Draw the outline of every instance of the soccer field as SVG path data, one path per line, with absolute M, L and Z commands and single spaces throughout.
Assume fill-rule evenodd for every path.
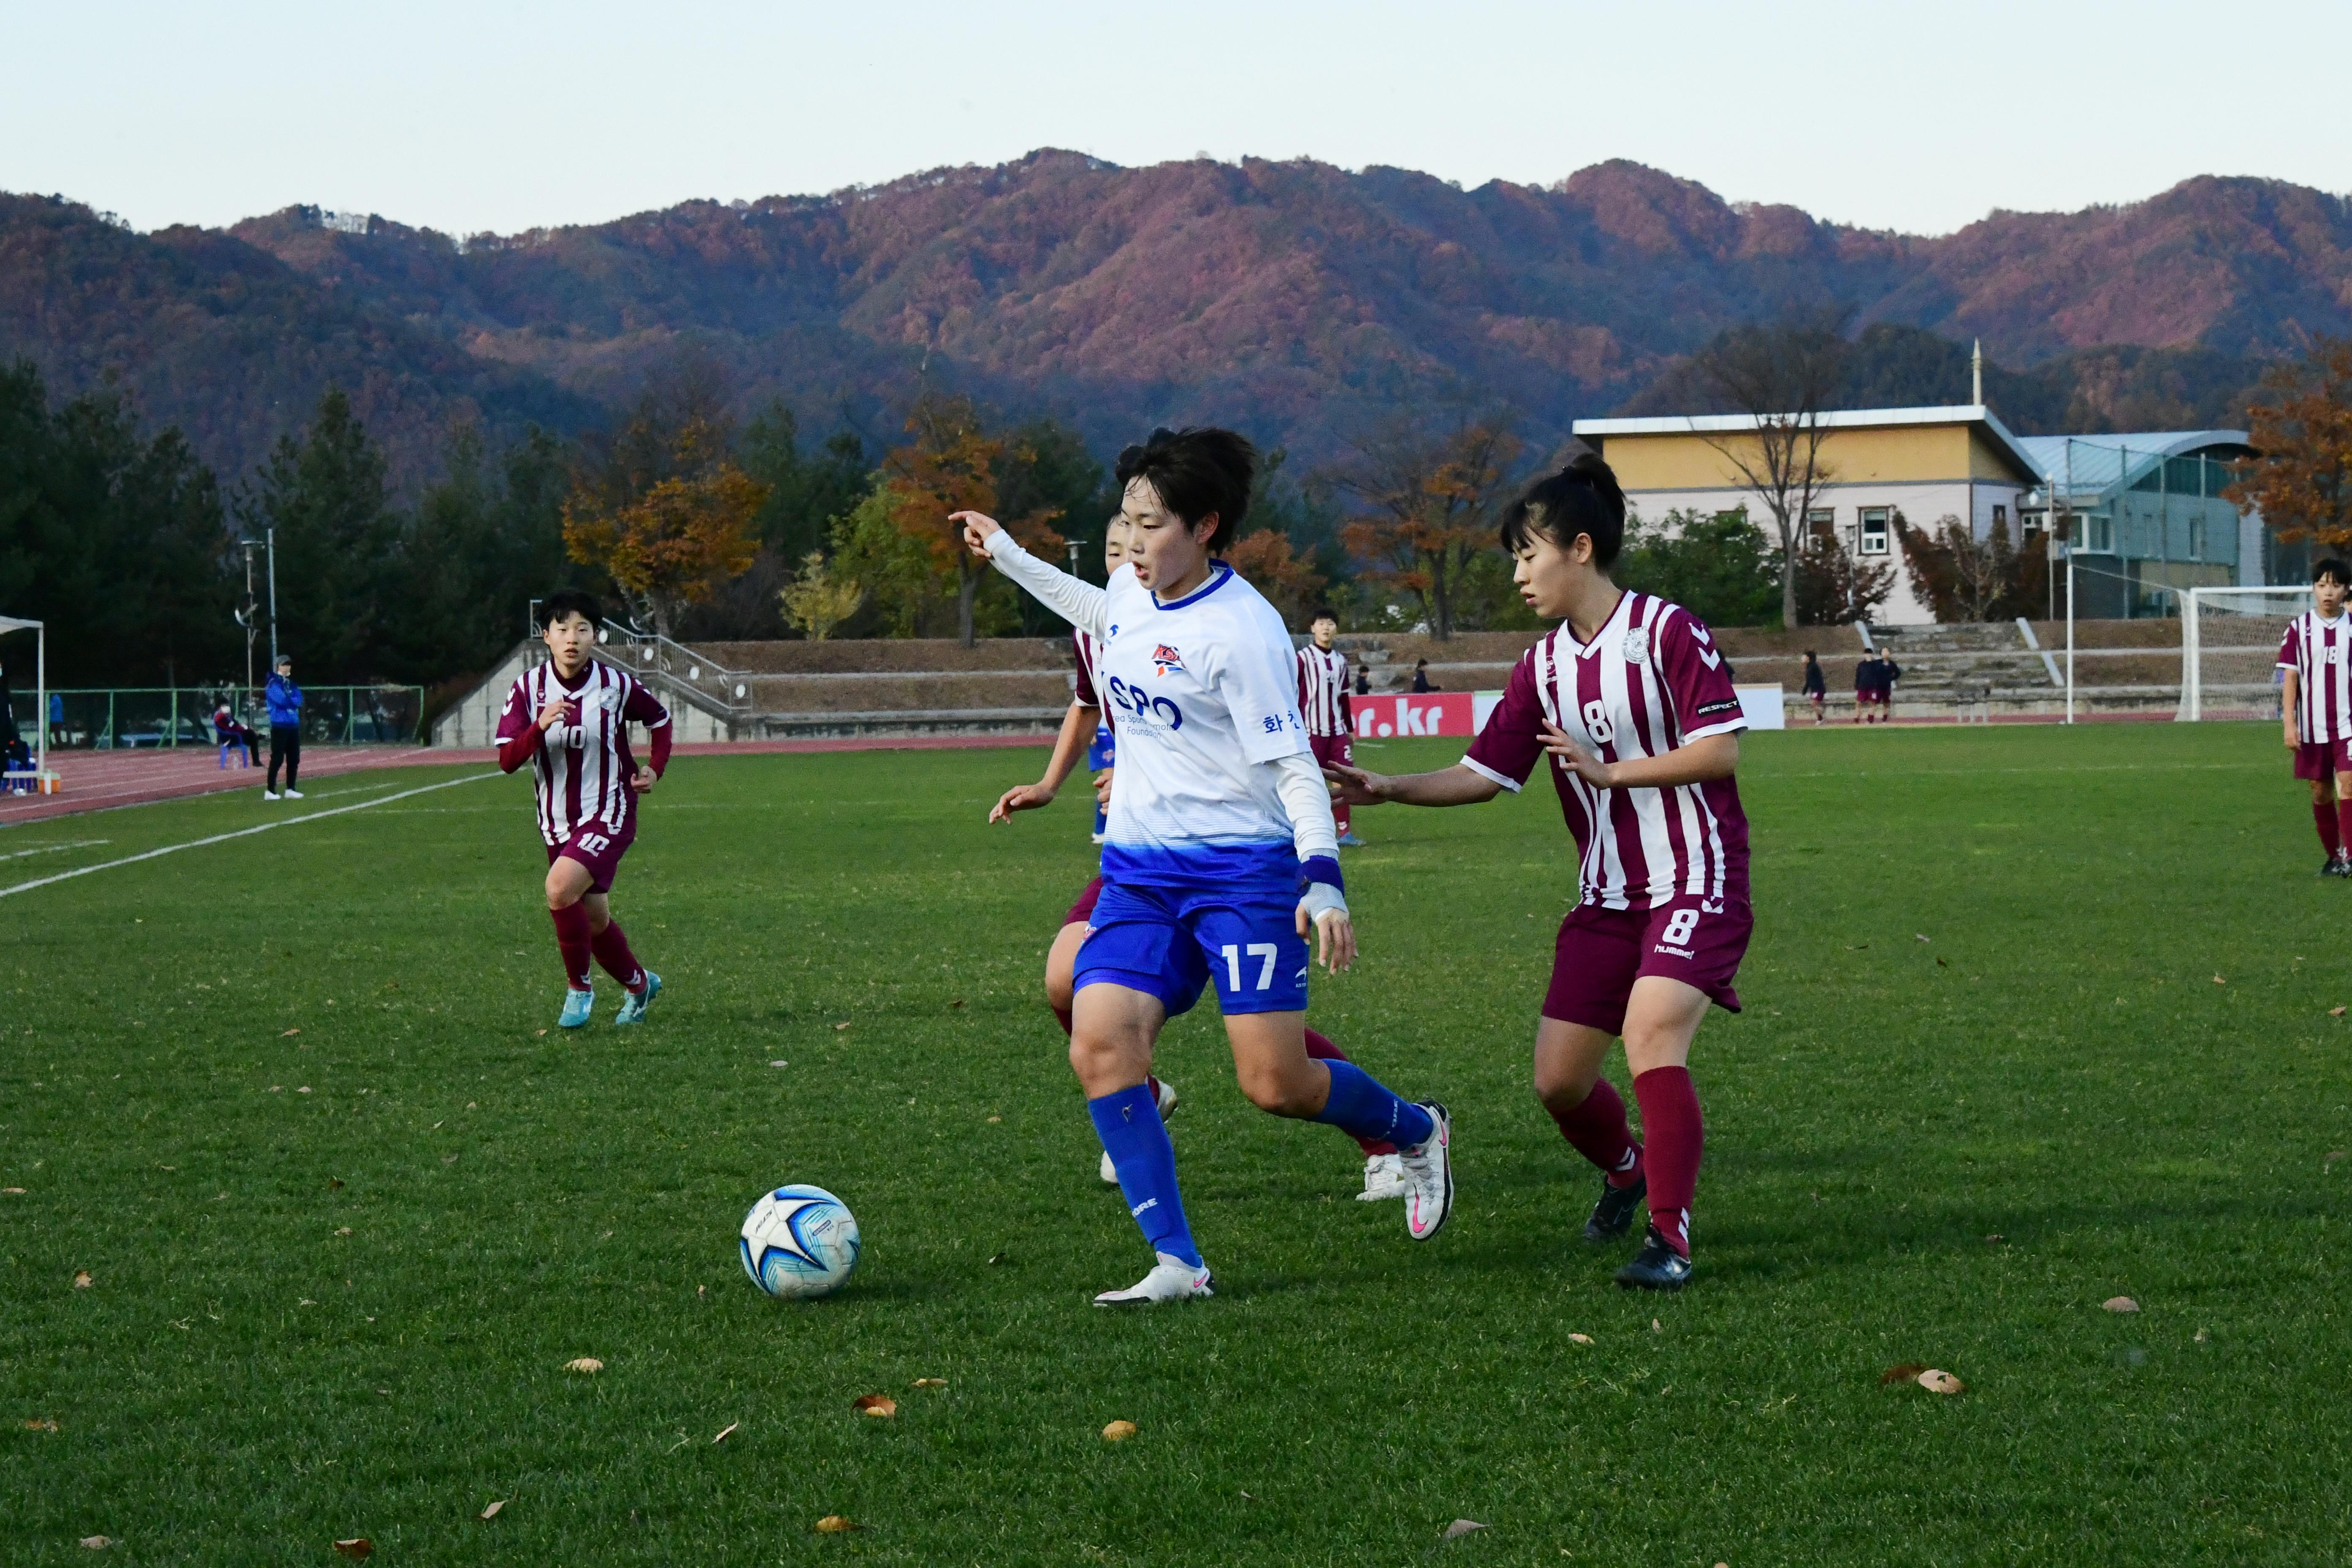
M 2270 724 L 1781 732 L 1744 742 L 1758 918 L 1738 1016 L 1713 1016 L 1692 1059 L 1708 1120 L 1691 1289 L 1663 1300 L 1611 1285 L 1637 1238 L 1593 1250 L 1577 1234 L 1597 1183 L 1531 1100 L 1527 1050 L 1574 862 L 1548 787 L 1473 809 L 1362 811 L 1348 871 L 1366 956 L 1352 975 L 1316 982 L 1312 1019 L 1387 1082 L 1454 1109 L 1461 1202 L 1442 1237 L 1409 1243 L 1399 1204 L 1356 1204 L 1360 1156 L 1334 1129 L 1265 1117 L 1239 1097 L 1212 1003 L 1168 1030 L 1160 1065 L 1185 1097 L 1171 1128 L 1215 1301 L 1123 1316 L 1087 1304 L 1149 1264 L 1099 1152 L 1036 980 L 1046 942 L 1090 867 L 1082 794 L 992 830 L 984 809 L 1043 752 L 987 751 L 681 758 L 648 805 L 614 907 L 667 988 L 645 1028 L 614 1030 L 608 979 L 592 1027 L 567 1037 L 526 779 L 485 779 L 0 898 L 10 939 L 0 976 L 0 1560 L 92 1561 L 239 1564 L 332 1562 L 335 1539 L 368 1537 L 378 1563 L 2180 1563 L 2341 1562 L 2351 1535 L 2339 1194 L 2351 1180 L 2350 889 L 2314 878 L 2318 848 Z M 866 1254 L 839 1297 L 782 1305 L 743 1279 L 733 1234 L 752 1198 L 785 1180 L 823 1184 L 856 1208 Z M 0 836 L 0 887 L 265 821 L 255 793 L 58 820 Z M 337 778 L 289 816 L 481 773 L 479 766 Z M 1457 742 L 1363 747 L 1382 772 L 1450 762 Z M 1901 1363 L 1948 1369 L 1968 1387 L 1945 1398 L 1881 1374 Z

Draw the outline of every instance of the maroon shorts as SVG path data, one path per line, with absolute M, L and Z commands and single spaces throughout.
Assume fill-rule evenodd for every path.
M 1727 1011 L 1739 1012 L 1741 1004 L 1732 984 L 1753 930 L 1750 906 L 1736 900 L 1712 900 L 1686 895 L 1645 910 L 1615 910 L 1581 904 L 1563 921 L 1557 939 L 1555 966 L 1541 1011 L 1542 1016 L 1621 1034 L 1633 983 L 1642 976 L 1659 975 L 1689 984 Z
M 1309 738 L 1311 752 L 1318 766 L 1333 763 L 1352 766 L 1352 737 L 1347 733 L 1329 734 L 1311 734 Z
M 551 868 L 558 858 L 571 858 L 587 868 L 592 878 L 591 891 L 599 894 L 609 893 L 619 863 L 634 840 L 635 824 L 633 819 L 617 835 L 599 823 L 591 823 L 575 829 L 568 840 L 560 846 L 548 846 L 548 857 Z
M 1066 915 L 1064 925 L 1088 921 L 1095 909 L 1103 887 L 1103 879 L 1098 875 L 1089 882 Z
M 2338 741 L 2325 742 L 2302 742 L 2297 748 L 2294 766 L 2294 776 L 2299 780 L 2324 780 L 2340 773 L 2352 774 L 2352 741 Z

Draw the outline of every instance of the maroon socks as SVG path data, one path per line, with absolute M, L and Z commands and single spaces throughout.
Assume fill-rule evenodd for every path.
M 1644 1174 L 1643 1147 L 1633 1142 L 1628 1127 L 1624 1102 L 1606 1078 L 1597 1079 L 1583 1102 L 1567 1112 L 1552 1112 L 1563 1137 L 1581 1154 L 1606 1173 L 1612 1186 L 1625 1187 Z
M 1310 1027 L 1304 1030 L 1307 1053 L 1311 1059 L 1347 1061 L 1350 1059 L 1328 1037 Z M 1360 1146 L 1368 1158 L 1398 1152 L 1397 1147 L 1393 1142 L 1378 1140 L 1358 1139 Z
M 2344 845 L 2352 844 L 2352 801 L 2340 802 L 2322 802 L 2315 804 L 2315 821 L 2320 827 L 2320 837 L 2331 858 L 2340 853 Z
M 645 989 L 646 979 L 617 921 L 608 921 L 604 931 L 593 936 L 590 944 L 595 961 L 633 994 Z
M 1688 1070 L 1681 1067 L 1653 1068 L 1635 1077 L 1634 1089 L 1643 1124 L 1648 1186 L 1647 1200 L 1653 1225 L 1679 1254 L 1689 1256 L 1690 1207 L 1701 1159 L 1703 1130 L 1700 1110 Z
M 550 911 L 569 985 L 572 990 L 589 990 L 592 985 L 590 972 L 592 940 L 590 917 L 583 903 L 576 902 Z

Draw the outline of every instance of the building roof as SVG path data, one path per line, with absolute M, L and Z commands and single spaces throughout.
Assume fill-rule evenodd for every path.
M 2150 432 L 2025 437 L 2020 443 L 2029 455 L 2034 471 L 2053 482 L 2070 502 L 2084 496 L 2095 496 L 2136 483 L 2166 458 L 2211 451 L 2215 447 L 2236 448 L 2229 456 L 2252 456 L 2254 450 L 2244 430 L 2210 429 L 2192 431 Z
M 1874 428 L 1906 426 L 1980 425 L 1990 442 L 2023 473 L 2039 476 L 2047 471 L 2032 458 L 2025 447 L 1984 405 L 1965 405 L 1863 410 L 1828 410 L 1816 416 L 1820 427 L 1829 430 Z M 1572 424 L 1572 433 L 1580 437 L 1663 435 L 1713 435 L 1754 430 L 1762 423 L 1757 416 L 1744 415 L 1679 416 L 1631 418 L 1579 419 Z

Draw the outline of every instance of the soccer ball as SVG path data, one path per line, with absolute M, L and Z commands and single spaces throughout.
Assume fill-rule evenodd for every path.
M 743 1266 L 753 1282 L 772 1298 L 792 1299 L 823 1296 L 839 1288 L 855 1269 L 860 1252 L 860 1228 L 847 1206 L 831 1193 L 811 1184 L 782 1185 L 761 1197 L 752 1206 L 740 1226 L 740 1252 Z

